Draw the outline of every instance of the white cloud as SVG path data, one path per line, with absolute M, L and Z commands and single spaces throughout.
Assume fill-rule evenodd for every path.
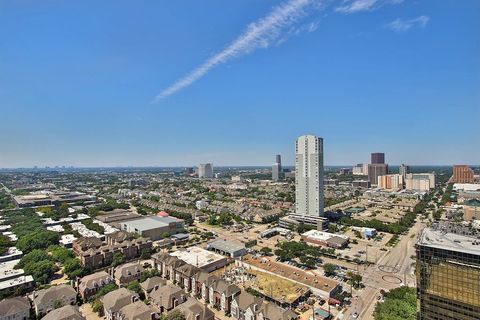
M 205 75 L 213 68 L 239 56 L 250 53 L 257 49 L 263 48 L 267 48 L 273 44 L 278 44 L 278 41 L 289 27 L 294 26 L 299 20 L 307 15 L 320 6 L 321 0 L 290 0 L 272 9 L 269 14 L 255 22 L 248 25 L 244 33 L 242 34 L 222 51 L 214 55 L 208 59 L 201 65 L 162 91 L 154 98 L 153 102 L 156 102 L 179 91 L 188 86 Z M 317 26 L 314 24 L 305 30 L 310 31 L 316 30 Z
M 386 26 L 397 33 L 405 32 L 414 27 L 418 27 L 423 28 L 426 26 L 430 19 L 428 16 L 423 15 L 416 18 L 407 20 L 401 19 L 399 18 L 391 22 Z
M 365 11 L 369 11 L 377 9 L 385 5 L 396 4 L 403 2 L 403 0 L 344 0 L 342 5 L 336 8 L 335 11 L 348 14 L 353 13 Z

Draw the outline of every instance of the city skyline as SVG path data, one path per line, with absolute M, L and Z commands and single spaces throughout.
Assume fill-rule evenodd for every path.
M 90 6 L 71 2 L 56 6 L 34 1 L 3 1 L 0 5 L 0 35 L 3 41 L 0 57 L 0 126 L 1 168 L 66 165 L 81 167 L 116 166 L 184 166 L 209 161 L 219 165 L 270 165 L 272 154 L 282 154 L 286 165 L 294 164 L 291 141 L 304 134 L 313 134 L 325 138 L 325 164 L 330 165 L 350 165 L 368 162 L 369 153 L 379 150 L 386 153 L 388 163 L 422 165 L 480 164 L 480 150 L 473 148 L 480 133 L 476 120 L 480 114 L 478 49 L 473 31 L 480 23 L 475 16 L 480 4 L 474 1 L 445 1 L 439 6 L 433 1 L 369 1 L 360 6 L 361 1 L 247 1 L 194 3 L 142 2 L 132 8 L 128 3 L 108 1 Z M 164 92 L 175 83 L 182 83 L 178 90 Z M 156 103 L 150 103 L 161 92 L 167 93 Z M 462 119 L 462 125 L 452 124 L 454 116 Z M 269 17 L 275 23 L 261 24 Z M 199 119 L 199 112 L 207 116 Z

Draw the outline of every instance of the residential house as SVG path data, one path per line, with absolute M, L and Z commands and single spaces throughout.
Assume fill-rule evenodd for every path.
M 79 312 L 79 310 L 78 306 L 67 305 L 60 308 L 53 310 L 41 319 L 44 320 L 83 320 L 87 319 Z
M 121 308 L 119 312 L 119 319 L 124 320 L 152 320 L 159 319 L 159 316 L 155 310 L 151 306 L 147 306 L 144 302 L 140 301 L 136 301 Z
M 209 302 L 209 289 L 215 281 L 218 281 L 219 279 L 217 276 L 210 274 L 207 272 L 203 271 L 199 271 L 193 278 L 194 288 L 193 292 L 194 296 L 195 296 L 202 299 L 206 302 Z
M 113 278 L 105 271 L 99 271 L 101 272 L 94 273 L 86 276 L 80 279 L 77 286 L 79 293 L 83 300 L 86 300 L 97 293 L 100 289 L 109 284 L 114 282 Z
M 172 312 L 176 310 L 180 312 L 185 316 L 185 320 L 215 320 L 215 315 L 213 311 L 209 309 L 206 305 L 199 303 L 196 299 L 188 298 L 187 301 L 181 304 L 174 308 Z
M 126 284 L 139 279 L 143 274 L 145 270 L 138 262 L 133 262 L 131 263 L 124 264 L 115 268 L 114 275 L 115 282 L 119 287 Z
M 234 319 L 239 320 L 256 320 L 261 307 L 263 302 L 263 299 L 255 296 L 245 291 L 243 291 L 233 299 L 231 305 L 231 315 Z
M 291 310 L 286 310 L 281 308 L 275 304 L 271 302 L 265 302 L 260 309 L 260 311 L 257 318 L 259 320 L 295 320 L 299 319 L 299 317 L 296 313 Z
M 168 312 L 177 306 L 185 301 L 185 295 L 184 291 L 180 288 L 174 285 L 168 284 L 150 292 L 150 299 L 151 305 L 155 306 L 159 313 L 163 313 Z
M 163 262 L 163 272 L 164 270 L 163 276 L 167 279 L 173 280 L 175 283 L 176 275 L 176 269 L 185 264 L 185 262 L 177 257 L 173 256 L 168 256 Z
M 194 285 L 193 281 L 194 277 L 200 270 L 200 269 L 190 264 L 185 264 L 175 269 L 176 272 L 175 279 L 178 284 L 182 287 L 183 287 L 186 292 L 191 292 Z
M 16 297 L 12 298 L 6 299 L 0 301 L 0 320 L 26 320 L 30 319 L 30 312 L 31 308 L 29 300 L 25 297 Z
M 82 265 L 83 266 L 93 270 L 103 267 L 108 266 L 112 263 L 114 255 L 118 253 L 124 256 L 128 260 L 129 260 L 139 257 L 144 250 L 151 250 L 152 246 L 152 241 L 144 238 L 139 238 L 135 239 L 132 235 L 125 231 L 119 231 L 106 235 L 106 241 L 104 242 L 97 238 L 93 237 L 82 237 L 74 241 L 72 247 L 75 254 L 80 260 Z
M 158 289 L 159 287 L 167 285 L 166 284 L 166 280 L 158 276 L 155 276 L 150 278 L 139 284 L 142 289 L 145 295 L 145 297 L 149 297 L 150 293 L 154 290 Z
M 104 314 L 107 320 L 121 320 L 119 312 L 123 307 L 132 303 L 139 300 L 139 296 L 135 293 L 125 288 L 120 288 L 108 293 L 101 299 L 103 304 Z
M 165 273 L 166 274 L 164 261 L 171 256 L 166 252 L 158 252 L 160 253 L 156 253 L 151 256 L 152 259 L 154 264 L 154 268 L 159 271 L 159 274 L 163 277 L 165 277 Z
M 231 309 L 231 303 L 234 297 L 241 292 L 240 288 L 232 284 L 230 284 L 226 281 L 222 279 L 217 280 L 213 282 L 213 284 L 209 288 L 209 302 L 213 307 L 225 312 L 225 313 L 229 313 Z
M 37 291 L 33 293 L 33 303 L 36 316 L 40 316 L 46 314 L 52 310 L 59 307 L 69 305 L 73 305 L 76 303 L 77 293 L 72 286 L 65 284 L 61 285 L 53 286 L 47 289 Z

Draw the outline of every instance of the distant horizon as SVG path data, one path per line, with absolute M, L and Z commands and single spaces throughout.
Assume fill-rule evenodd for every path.
M 0 167 L 0 170 L 18 170 L 22 169 L 33 170 L 46 170 L 44 169 L 53 170 L 58 169 L 62 170 L 69 169 L 144 169 L 177 169 L 198 167 L 198 163 L 194 165 L 175 165 L 161 166 L 157 165 L 143 166 L 128 165 L 124 166 L 121 165 L 117 166 L 71 166 L 67 165 L 51 166 L 38 166 L 36 169 L 34 166 L 28 167 Z M 466 165 L 472 168 L 476 168 L 480 167 L 480 164 L 473 164 L 457 163 L 455 164 L 404 164 L 410 167 L 452 167 L 455 165 Z M 216 165 L 212 163 L 214 168 L 250 168 L 271 169 L 271 166 L 267 165 Z M 324 168 L 350 168 L 356 165 L 348 165 L 326 164 L 325 163 Z M 282 163 L 282 168 L 294 168 L 294 165 L 286 165 Z M 386 163 L 391 167 L 398 167 L 402 164 L 394 164 Z

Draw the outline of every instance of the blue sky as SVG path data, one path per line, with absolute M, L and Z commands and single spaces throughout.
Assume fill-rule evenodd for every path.
M 300 134 L 315 134 L 324 138 L 326 165 L 345 165 L 369 161 L 369 152 L 384 151 L 389 163 L 429 164 L 480 163 L 480 5 L 480 1 L 348 0 L 332 1 L 298 0 L 276 1 L 271 0 L 81 1 L 1 0 L 0 8 L 0 167 L 60 165 L 88 166 L 147 165 L 194 165 L 201 162 L 212 162 L 217 165 L 270 165 L 279 152 L 287 165 L 293 163 L 294 141 Z M 192 82 L 188 74 L 207 64 L 207 68 Z M 218 61 L 212 66 L 207 63 L 217 57 Z M 180 80 L 184 85 L 171 88 Z

